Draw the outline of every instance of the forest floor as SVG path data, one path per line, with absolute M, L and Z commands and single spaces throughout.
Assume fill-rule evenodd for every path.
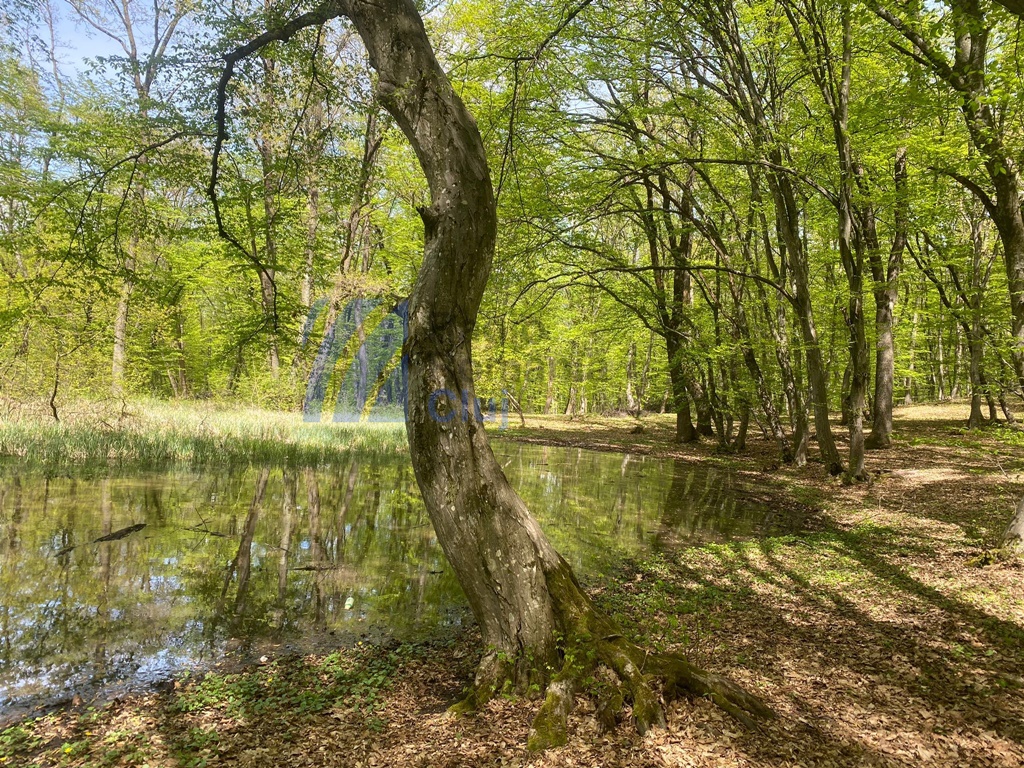
M 1004 428 L 964 432 L 965 405 L 901 408 L 896 417 L 897 447 L 869 454 L 870 481 L 846 487 L 813 463 L 803 471 L 775 465 L 769 445 L 753 439 L 748 454 L 718 456 L 710 445 L 682 447 L 671 444 L 671 423 L 663 417 L 646 418 L 644 432 L 633 434 L 633 420 L 529 418 L 527 427 L 508 430 L 503 439 L 653 454 L 719 463 L 744 472 L 775 497 L 813 508 L 810 527 L 797 535 L 696 547 L 624 563 L 590 587 L 595 598 L 639 643 L 682 651 L 694 661 L 736 680 L 763 698 L 779 716 L 757 732 L 744 728 L 705 700 L 684 700 L 669 705 L 668 728 L 638 736 L 626 720 L 613 733 L 599 734 L 591 708 L 583 698 L 571 719 L 569 744 L 537 755 L 524 747 L 537 700 L 498 697 L 477 715 L 457 718 L 445 714 L 470 679 L 480 645 L 470 630 L 441 646 L 358 647 L 323 656 L 284 658 L 238 671 L 180 680 L 164 690 L 99 707 L 62 710 L 0 731 L 0 766 L 447 766 L 1024 766 L 1024 567 L 1015 562 L 978 563 L 997 543 L 1024 488 L 1024 433 Z

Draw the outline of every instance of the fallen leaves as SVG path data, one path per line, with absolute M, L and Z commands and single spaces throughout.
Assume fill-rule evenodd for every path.
M 570 719 L 570 743 L 540 755 L 526 752 L 526 735 L 538 701 L 496 699 L 477 715 L 455 718 L 445 712 L 469 681 L 479 652 L 478 639 L 466 632 L 449 647 L 421 648 L 378 675 L 383 685 L 373 697 L 330 692 L 331 675 L 357 676 L 374 649 L 351 649 L 329 657 L 276 659 L 255 667 L 253 684 L 235 681 L 229 691 L 253 698 L 227 707 L 216 687 L 198 680 L 181 681 L 159 693 L 115 703 L 97 712 L 64 711 L 0 732 L 0 766 L 126 766 L 268 768 L 281 766 L 440 768 L 505 766 L 521 768 L 795 766 L 819 767 L 967 766 L 1017 768 L 1024 764 L 1024 603 L 1020 566 L 969 568 L 966 561 L 1000 531 L 1003 501 L 1024 491 L 991 466 L 984 437 L 971 437 L 980 447 L 941 445 L 950 422 L 904 420 L 897 427 L 905 442 L 898 450 L 869 454 L 869 467 L 893 470 L 869 484 L 842 488 L 815 471 L 777 470 L 773 481 L 821 496 L 820 529 L 788 540 L 690 550 L 669 561 L 625 566 L 621 580 L 607 580 L 594 594 L 625 612 L 631 632 L 701 656 L 702 662 L 755 691 L 780 715 L 757 732 L 746 731 L 706 701 L 679 701 L 668 707 L 668 728 L 639 737 L 627 721 L 611 733 L 599 734 L 591 707 L 583 702 Z M 611 425 L 596 425 L 590 435 L 607 448 L 631 443 Z M 644 451 L 659 452 L 659 426 L 643 432 Z M 280 696 L 281 707 L 265 707 L 270 693 Z M 768 459 L 755 453 L 754 469 Z M 288 685 L 305 688 L 285 697 Z

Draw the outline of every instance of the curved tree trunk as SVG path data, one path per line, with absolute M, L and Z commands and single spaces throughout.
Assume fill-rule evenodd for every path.
M 596 611 L 563 558 L 555 550 L 508 481 L 492 453 L 484 429 L 463 405 L 475 398 L 470 341 L 492 260 L 496 233 L 496 207 L 482 139 L 473 120 L 436 61 L 422 23 L 410 0 L 341 3 L 360 33 L 380 80 L 381 100 L 411 142 L 429 183 L 432 204 L 421 211 L 425 227 L 425 257 L 409 302 L 409 333 L 405 349 L 409 364 L 409 398 L 407 428 L 414 471 L 438 539 L 470 603 L 487 650 L 477 672 L 475 688 L 467 703 L 474 706 L 508 683 L 518 688 L 553 677 L 529 741 L 536 748 L 564 742 L 576 685 L 600 663 L 612 670 L 628 691 L 639 731 L 663 722 L 663 714 L 643 669 L 645 654 L 626 641 L 610 621 Z M 758 702 L 731 684 L 678 660 L 660 657 L 647 667 L 660 673 L 670 688 L 710 695 L 727 711 L 744 720 L 748 711 L 765 717 L 771 714 Z
M 412 0 L 332 0 L 231 53 L 218 94 L 222 101 L 234 62 L 269 43 L 290 38 L 297 31 L 343 14 L 353 21 L 378 77 L 379 98 L 411 143 L 430 187 L 431 205 L 420 210 L 425 228 L 424 259 L 408 305 L 408 405 L 406 425 L 415 475 L 439 542 L 464 591 L 478 623 L 486 650 L 466 706 L 478 704 L 509 683 L 519 690 L 534 682 L 550 682 L 546 700 L 535 720 L 529 745 L 540 748 L 566 741 L 566 722 L 577 684 L 602 665 L 622 684 L 618 705 L 626 695 L 632 702 L 634 719 L 640 732 L 665 720 L 651 683 L 653 674 L 664 680 L 666 695 L 681 691 L 710 696 L 718 705 L 743 721 L 772 714 L 759 701 L 729 682 L 670 656 L 649 655 L 629 642 L 593 605 L 507 480 L 469 403 L 475 399 L 470 340 L 490 271 L 496 235 L 496 207 L 484 146 L 475 122 L 440 67 Z M 223 103 L 218 104 L 219 137 L 223 137 Z

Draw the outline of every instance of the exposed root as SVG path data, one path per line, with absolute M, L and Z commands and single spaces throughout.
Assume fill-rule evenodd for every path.
M 597 699 L 597 716 L 602 728 L 614 728 L 625 705 L 630 705 L 634 725 L 640 734 L 666 725 L 664 702 L 683 695 L 705 697 L 748 727 L 756 728 L 759 720 L 773 718 L 774 714 L 763 702 L 728 679 L 695 666 L 677 655 L 648 653 L 621 635 L 612 621 L 594 607 L 563 561 L 562 566 L 546 574 L 549 588 L 559 608 L 558 622 L 562 630 L 561 667 L 546 685 L 545 698 L 532 723 L 528 741 L 530 750 L 541 750 L 565 744 L 568 739 L 568 717 L 574 708 L 576 693 L 583 691 Z M 508 655 L 490 652 L 482 659 L 470 694 L 448 711 L 459 714 L 481 707 L 499 691 L 533 688 L 552 672 L 548 665 L 530 664 L 526 658 L 509 659 Z
M 596 714 L 599 725 L 603 732 L 609 732 L 617 726 L 619 719 L 619 715 L 626 702 L 626 693 L 618 678 L 608 667 L 601 665 L 595 674 L 595 686 L 594 695 L 597 701 Z
M 568 738 L 567 719 L 574 706 L 577 686 L 579 676 L 576 670 L 563 670 L 548 686 L 545 700 L 532 723 L 528 738 L 528 748 L 537 751 L 566 744 Z
M 515 665 L 502 655 L 490 650 L 481 660 L 477 668 L 473 684 L 466 696 L 461 700 L 449 707 L 448 712 L 454 715 L 461 715 L 473 712 L 485 705 L 513 679 Z
M 597 717 L 601 727 L 607 730 L 615 727 L 620 712 L 628 702 L 631 706 L 634 725 L 641 736 L 650 729 L 666 726 L 664 702 L 685 695 L 707 697 L 719 707 L 747 726 L 756 729 L 759 721 L 774 718 L 774 713 L 763 702 L 728 679 L 694 666 L 681 657 L 665 654 L 651 655 L 619 636 L 609 640 L 595 641 L 596 654 L 590 654 L 586 663 L 580 664 L 578 651 L 574 661 L 567 663 L 548 686 L 545 700 L 533 721 L 528 742 L 530 750 L 541 750 L 565 744 L 568 738 L 567 719 L 574 706 L 577 690 L 587 687 L 598 702 Z
M 659 673 L 664 680 L 664 690 L 667 698 L 675 698 L 683 694 L 708 697 L 719 707 L 749 727 L 757 728 L 759 720 L 774 719 L 774 712 L 756 697 L 728 679 L 716 674 L 708 672 L 695 666 L 678 656 L 670 655 L 658 655 L 654 661 Z
M 636 646 L 628 642 L 621 636 L 612 636 L 598 643 L 598 652 L 604 662 L 616 673 L 627 689 L 632 706 L 634 724 L 638 732 L 642 735 L 652 727 L 665 727 L 664 709 L 653 687 L 651 678 L 644 671 L 649 656 Z

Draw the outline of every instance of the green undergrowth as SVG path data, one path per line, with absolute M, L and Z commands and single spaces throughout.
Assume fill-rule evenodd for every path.
M 595 599 L 632 641 L 654 650 L 680 652 L 701 663 L 727 650 L 733 642 L 726 631 L 730 617 L 770 607 L 775 599 L 841 610 L 844 604 L 887 605 L 938 602 L 951 610 L 955 601 L 939 597 L 935 589 L 922 582 L 917 571 L 949 548 L 949 543 L 919 532 L 900 530 L 897 526 L 868 520 L 853 525 L 752 540 L 723 543 L 708 543 L 674 552 L 658 553 L 620 563 L 612 578 L 619 586 L 596 590 Z M 993 621 L 992 625 L 1002 633 L 1004 623 Z M 1014 636 L 1013 642 L 1024 641 L 1024 632 Z
M 0 420 L 0 459 L 23 466 L 56 471 L 102 466 L 158 467 L 257 464 L 273 466 L 322 466 L 336 463 L 352 452 L 401 453 L 408 451 L 403 424 L 383 423 L 350 424 L 305 422 L 301 414 L 247 409 L 227 409 L 200 403 L 166 403 L 146 400 L 115 411 L 102 408 L 83 408 L 65 413 L 58 422 L 39 413 Z
M 361 645 L 324 656 L 288 657 L 233 672 L 214 671 L 180 678 L 156 708 L 91 707 L 77 714 L 69 730 L 66 715 L 56 714 L 30 719 L 0 731 L 0 766 L 87 765 L 91 766 L 145 764 L 158 753 L 173 755 L 180 767 L 199 768 L 208 764 L 228 729 L 239 727 L 258 730 L 271 723 L 277 740 L 299 740 L 304 729 L 326 717 L 356 718 L 369 733 L 380 733 L 387 725 L 383 701 L 401 666 L 437 652 L 430 644 L 389 646 Z
M 378 709 L 380 693 L 389 685 L 392 676 L 401 662 L 422 651 L 415 646 L 405 645 L 392 650 L 376 647 L 364 647 L 332 653 L 325 656 L 275 661 L 235 673 L 209 672 L 194 679 L 182 678 L 183 684 L 171 707 L 183 713 L 216 710 L 229 717 L 246 718 L 287 710 L 294 714 L 318 714 L 339 705 L 372 714 Z

